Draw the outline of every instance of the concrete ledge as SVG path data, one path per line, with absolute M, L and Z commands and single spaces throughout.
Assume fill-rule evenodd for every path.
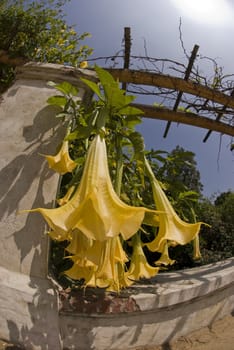
M 57 82 L 62 82 L 67 81 L 88 91 L 87 86 L 81 80 L 81 78 L 85 78 L 90 80 L 97 81 L 96 72 L 90 69 L 85 69 L 75 68 L 71 66 L 65 66 L 57 64 L 45 63 L 34 62 L 30 62 L 22 66 L 17 67 L 17 79 L 24 79 L 36 81 L 36 80 L 45 81 L 47 82 L 51 80 Z
M 50 280 L 36 277 L 31 277 L 21 273 L 11 271 L 4 268 L 0 267 L 0 338 L 23 346 L 27 349 L 40 350 L 52 349 L 57 350 L 61 349 L 60 338 L 58 323 L 58 293 L 53 284 Z
M 229 287 L 234 281 L 234 258 L 201 267 L 170 273 L 160 274 L 154 279 L 150 281 L 155 284 L 154 286 L 144 285 L 135 287 L 136 290 L 141 289 L 140 293 L 133 297 L 136 301 L 142 311 L 151 310 L 176 305 L 187 301 L 191 302 L 193 299 L 203 297 L 209 294 L 218 292 L 217 290 Z
M 234 258 L 225 261 L 193 269 L 159 275 L 146 284 L 138 284 L 118 294 L 106 293 L 100 289 L 73 292 L 59 291 L 50 280 L 36 277 L 32 277 L 0 267 L 0 338 L 22 345 L 27 349 L 44 350 L 48 349 L 87 350 L 116 350 L 139 349 L 145 346 L 151 346 L 163 344 L 200 328 L 208 326 L 217 320 L 231 313 L 234 309 Z
M 117 295 L 99 292 L 98 296 L 94 290 L 88 290 L 84 296 L 79 292 L 61 293 L 61 302 L 59 320 L 62 341 L 64 349 L 88 350 L 86 349 L 102 350 L 109 349 L 113 350 L 134 349 L 146 346 L 160 345 L 187 334 L 195 330 L 209 325 L 216 320 L 230 314 L 234 308 L 234 258 L 198 268 L 159 275 L 146 284 L 138 284 Z

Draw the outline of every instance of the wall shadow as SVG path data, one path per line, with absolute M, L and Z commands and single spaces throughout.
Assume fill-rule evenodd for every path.
M 60 338 L 60 334 L 58 326 L 58 305 L 57 292 L 53 287 L 52 282 L 50 285 L 49 281 L 43 280 L 39 281 L 39 279 L 31 277 L 30 280 L 30 287 L 35 290 L 33 295 L 32 302 L 28 303 L 28 313 L 31 320 L 20 327 L 16 322 L 11 319 L 7 319 L 7 323 L 9 331 L 9 339 L 17 346 L 27 350 L 37 349 L 44 350 L 61 350 Z
M 53 174 L 46 165 L 45 159 L 41 154 L 49 154 L 55 152 L 55 145 L 58 145 L 62 137 L 62 132 L 61 128 L 58 128 L 58 121 L 55 117 L 55 109 L 50 106 L 48 106 L 39 111 L 35 117 L 32 125 L 25 126 L 22 131 L 24 140 L 28 146 L 16 157 L 3 168 L 0 172 L 0 219 L 13 213 L 18 210 L 18 204 L 29 190 L 35 178 L 42 175 L 45 179 Z M 49 130 L 53 130 L 53 135 L 50 140 L 44 137 Z M 35 193 L 35 202 L 41 202 L 41 198 L 37 198 L 39 193 Z M 11 140 L 9 140 L 9 147 L 11 143 Z M 31 169 L 34 165 L 35 169 Z
M 55 154 L 57 146 L 59 146 L 64 134 L 64 129 L 58 126 L 58 121 L 55 117 L 56 110 L 49 105 L 37 113 L 33 121 L 32 125 L 25 126 L 22 131 L 23 137 L 28 144 L 25 148 L 23 152 L 16 157 L 3 168 L 0 172 L 0 219 L 2 220 L 8 216 L 16 214 L 15 220 L 17 223 L 17 214 L 21 199 L 31 191 L 32 195 L 32 208 L 42 207 L 51 207 L 53 202 L 54 198 L 47 202 L 44 197 L 43 190 L 43 183 L 54 175 L 54 172 L 50 170 L 43 154 Z M 26 221 L 24 226 L 13 234 L 16 245 L 21 254 L 21 262 L 28 255 L 32 248 L 36 248 L 40 244 L 41 238 L 45 231 L 45 226 L 43 218 L 39 215 L 35 214 L 19 214 L 22 215 L 27 215 Z M 44 137 L 49 130 L 53 131 L 51 138 Z M 38 183 L 33 190 L 31 188 L 35 179 L 38 179 Z
M 26 316 L 25 326 L 21 326 L 17 324 L 18 315 L 9 319 L 6 318 L 9 331 L 9 339 L 15 343 L 23 345 L 25 349 L 60 350 L 60 344 L 58 326 L 58 301 L 57 292 L 52 283 L 47 277 L 47 260 L 48 252 L 46 243 L 48 239 L 45 235 L 45 222 L 39 214 L 32 213 L 26 214 L 22 213 L 21 215 L 27 215 L 26 220 L 23 227 L 11 234 L 20 253 L 20 264 L 33 250 L 33 255 L 29 277 L 29 286 L 32 294 L 28 297 L 33 299 L 26 303 L 28 310 L 25 310 L 25 315 L 22 315 L 22 320 Z M 54 193 L 54 198 L 46 199 L 43 190 L 44 182 L 51 178 L 55 173 L 49 169 L 46 161 L 42 154 L 55 154 L 64 136 L 64 128 L 58 125 L 59 119 L 55 119 L 56 109 L 50 106 L 47 106 L 39 111 L 30 125 L 23 126 L 22 135 L 25 141 L 26 146 L 24 150 L 5 166 L 0 172 L 0 219 L 7 220 L 8 217 L 15 214 L 19 208 L 19 203 L 24 196 L 28 195 L 32 196 L 32 208 L 43 207 L 51 207 L 55 198 L 56 193 Z M 48 137 L 50 131 L 53 131 L 51 137 Z M 37 179 L 35 188 L 31 188 Z

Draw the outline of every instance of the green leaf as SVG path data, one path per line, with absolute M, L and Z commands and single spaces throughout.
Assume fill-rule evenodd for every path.
M 74 161 L 79 165 L 83 165 L 84 163 L 84 159 L 85 161 L 84 157 L 78 157 L 77 159 L 76 157 Z
M 120 89 L 113 86 L 107 85 L 104 86 L 104 89 L 107 102 L 107 106 L 111 111 L 122 114 L 126 114 L 127 110 L 128 109 L 124 109 L 136 98 L 134 96 L 124 95 L 124 91 Z
M 71 141 L 81 139 L 85 139 L 89 137 L 90 137 L 91 134 L 93 130 L 94 129 L 89 126 L 79 126 L 79 129 L 78 129 L 66 136 L 66 140 Z
M 136 127 L 135 126 L 141 123 L 141 118 L 134 115 L 128 115 L 124 118 L 123 119 L 123 125 L 127 127 L 128 128 L 132 129 Z
M 47 99 L 47 103 L 51 105 L 55 105 L 60 107 L 64 107 L 66 105 L 67 101 L 68 100 L 64 97 L 62 96 L 52 96 Z
M 78 92 L 78 89 L 74 86 L 68 82 L 63 82 L 55 86 L 55 89 L 61 92 L 66 95 L 68 95 L 77 96 Z
M 185 192 L 180 192 L 178 198 L 181 200 L 183 200 L 187 198 L 189 200 L 193 201 L 197 201 L 198 199 L 199 194 L 197 192 L 193 191 L 187 191 Z
M 119 88 L 119 84 L 113 77 L 110 73 L 100 67 L 96 66 L 95 70 L 97 74 L 104 91 L 107 106 L 111 109 L 113 109 L 116 111 L 126 106 L 135 98 L 131 96 L 126 96 L 124 95 L 125 91 L 124 91 Z
M 129 134 L 128 137 L 132 144 L 134 149 L 135 157 L 138 160 L 140 160 L 144 162 L 144 158 L 145 152 L 144 154 L 145 148 L 144 139 L 140 133 L 135 131 Z
M 109 85 L 119 89 L 119 84 L 118 84 L 110 73 L 104 69 L 98 66 L 95 66 L 95 70 L 97 74 L 101 84 L 104 88 L 104 85 Z
M 143 111 L 135 107 L 127 106 L 128 107 L 124 107 L 119 110 L 119 114 L 129 116 L 136 116 L 143 115 L 144 113 Z M 139 119 L 138 117 L 138 123 L 142 122 L 141 121 L 140 117 Z M 137 120 L 137 118 L 134 119 Z
M 102 100 L 103 100 L 103 97 L 99 88 L 97 84 L 87 79 L 83 78 L 81 78 L 81 81 L 85 83 L 87 86 L 91 88 L 91 91 L 92 89 L 94 93 Z
M 47 84 L 49 86 L 53 87 L 53 89 L 56 85 L 56 83 L 52 81 L 48 81 Z

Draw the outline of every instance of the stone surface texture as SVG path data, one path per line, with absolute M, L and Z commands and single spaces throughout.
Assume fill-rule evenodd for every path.
M 97 297 L 92 290 L 87 290 L 83 296 L 80 292 L 64 291 L 60 294 L 60 309 L 59 326 L 61 330 L 61 338 L 64 349 L 70 349 L 83 350 L 87 349 L 104 350 L 139 349 L 145 346 L 154 346 L 167 343 L 201 328 L 209 326 L 215 321 L 231 313 L 234 309 L 234 259 L 227 260 L 198 268 L 170 273 L 164 273 L 149 281 L 145 284 L 141 283 L 116 295 L 106 293 Z

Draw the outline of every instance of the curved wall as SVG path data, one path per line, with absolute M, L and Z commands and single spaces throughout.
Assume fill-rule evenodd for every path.
M 200 328 L 211 325 L 215 321 L 234 311 L 234 258 L 220 262 L 198 268 L 170 273 L 160 274 L 148 284 L 139 284 L 118 295 L 104 294 L 95 295 L 93 291 L 87 292 L 85 296 L 78 292 L 60 294 L 60 301 L 59 325 L 64 348 L 82 350 L 90 349 L 101 350 L 110 349 L 114 350 L 137 349 L 147 346 L 161 345 Z

